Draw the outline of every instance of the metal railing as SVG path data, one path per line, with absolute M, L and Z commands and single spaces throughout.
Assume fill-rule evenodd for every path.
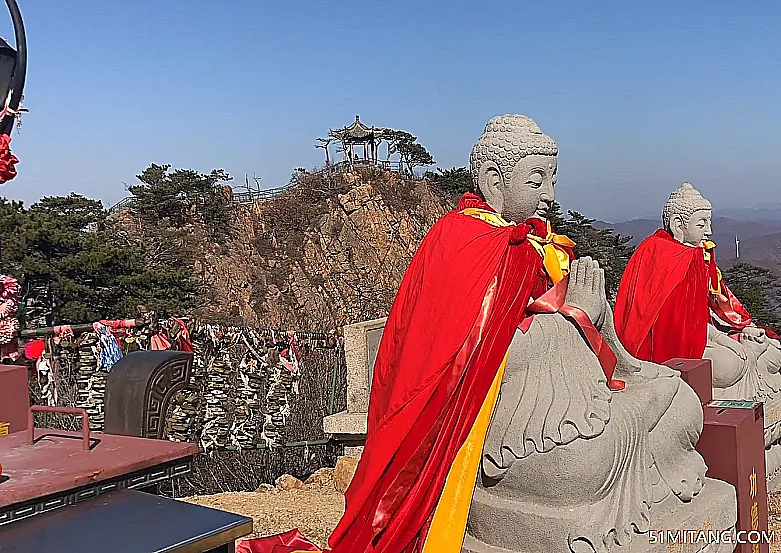
M 290 190 L 296 186 L 295 184 L 288 184 L 283 186 L 269 189 L 258 190 L 252 189 L 246 189 L 238 191 L 233 191 L 232 200 L 233 204 L 250 204 L 273 199 Z M 356 167 L 377 167 L 387 171 L 398 172 L 403 172 L 403 167 L 399 161 L 381 160 L 376 161 L 360 159 L 356 159 L 351 162 L 348 160 L 330 164 L 321 168 L 320 171 L 328 173 L 336 172 Z M 109 213 L 115 213 L 130 208 L 135 201 L 135 197 L 131 196 L 125 198 L 107 209 Z
M 131 196 L 132 197 L 127 197 L 119 201 L 119 202 L 108 208 L 108 213 L 115 213 L 121 210 L 130 206 L 135 200 L 135 198 Z
M 291 189 L 294 185 L 288 185 L 272 189 L 258 190 L 245 190 L 236 192 L 234 191 L 232 197 L 232 203 L 237 204 L 249 204 L 261 201 L 272 199 Z M 129 208 L 135 203 L 135 197 L 130 196 L 125 198 L 107 209 L 109 213 L 116 213 Z
M 351 162 L 349 160 L 345 160 L 330 164 L 322 168 L 328 171 L 336 171 L 351 167 L 365 167 L 372 166 L 381 168 L 388 171 L 400 172 L 403 168 L 399 161 L 381 160 L 376 161 L 361 159 L 356 159 Z
M 234 191 L 232 198 L 233 203 L 244 204 L 254 203 L 260 201 L 273 199 L 294 187 L 291 183 L 284 186 L 270 189 L 258 190 L 252 190 Z

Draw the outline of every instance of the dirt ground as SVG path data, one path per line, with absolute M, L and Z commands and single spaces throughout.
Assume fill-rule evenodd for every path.
M 336 491 L 317 489 L 303 489 L 257 492 L 233 492 L 207 496 L 199 496 L 183 499 L 188 502 L 219 509 L 254 518 L 254 534 L 247 537 L 256 537 L 275 534 L 297 528 L 309 539 L 321 546 L 326 546 L 328 537 L 335 527 L 344 512 L 344 495 Z
M 338 522 L 344 511 L 344 498 L 341 493 L 329 490 L 308 488 L 308 489 L 276 491 L 226 493 L 208 496 L 201 496 L 183 499 L 189 502 L 252 517 L 254 521 L 254 537 L 274 534 L 297 528 L 311 540 L 321 546 L 326 546 L 328 537 Z M 770 553 L 781 553 L 781 492 L 776 492 L 770 495 L 770 530 L 775 530 L 777 536 L 776 542 L 770 545 Z

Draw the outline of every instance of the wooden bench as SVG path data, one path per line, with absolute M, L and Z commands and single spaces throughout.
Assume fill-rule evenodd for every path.
M 119 490 L 5 526 L 0 526 L 0 553 L 105 553 L 233 553 L 235 540 L 251 533 L 254 527 L 251 518 L 133 490 Z

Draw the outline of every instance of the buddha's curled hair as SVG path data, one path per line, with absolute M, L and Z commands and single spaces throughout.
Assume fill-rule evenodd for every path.
M 525 156 L 535 154 L 555 156 L 558 152 L 557 145 L 552 138 L 543 133 L 535 121 L 525 115 L 515 114 L 507 114 L 492 118 L 487 124 L 483 133 L 473 147 L 470 157 L 470 169 L 475 189 L 477 186 L 480 167 L 487 162 L 492 162 L 496 164 L 504 177 L 509 178 L 517 163 Z

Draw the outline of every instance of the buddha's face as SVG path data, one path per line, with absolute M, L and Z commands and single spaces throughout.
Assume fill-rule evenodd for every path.
M 503 176 L 495 165 L 491 164 L 480 170 L 479 183 L 487 203 L 509 221 L 522 222 L 530 218 L 535 217 L 545 220 L 547 213 L 555 198 L 554 192 L 557 176 L 557 156 L 535 154 L 523 157 L 516 165 L 512 173 L 508 176 Z
M 674 238 L 680 242 L 692 246 L 697 246 L 710 238 L 712 234 L 711 220 L 712 216 L 711 210 L 703 209 L 694 212 L 688 219 L 688 221 L 684 220 L 682 216 L 678 215 L 674 215 L 671 219 L 671 230 Z

